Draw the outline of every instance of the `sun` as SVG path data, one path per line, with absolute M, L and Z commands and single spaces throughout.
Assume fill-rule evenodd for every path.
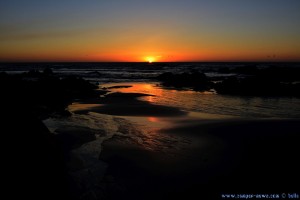
M 148 63 L 152 63 L 155 62 L 155 58 L 151 56 L 146 57 L 145 59 Z

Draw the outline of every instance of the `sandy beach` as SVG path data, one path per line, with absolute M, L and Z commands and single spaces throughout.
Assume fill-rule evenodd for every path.
M 4 142 L 8 141 L 3 152 L 10 151 L 5 157 L 4 161 L 9 178 L 4 180 L 8 186 L 7 190 L 12 197 L 18 191 L 23 191 L 25 196 L 31 196 L 35 199 L 45 198 L 54 199 L 60 198 L 76 200 L 89 199 L 191 199 L 196 197 L 200 199 L 220 199 L 222 194 L 253 193 L 288 193 L 299 192 L 299 165 L 297 161 L 299 149 L 300 122 L 298 117 L 284 117 L 286 105 L 294 105 L 295 112 L 292 116 L 297 116 L 297 99 L 283 98 L 244 98 L 197 92 L 189 90 L 177 90 L 160 87 L 154 83 L 110 84 L 111 88 L 105 89 L 91 84 L 80 78 L 70 78 L 61 79 L 46 73 L 34 72 L 35 82 L 25 78 L 32 78 L 30 73 L 19 76 L 2 75 L 3 89 L 2 129 Z M 59 86 L 57 90 L 53 89 L 53 85 Z
M 125 142 L 120 138 L 115 138 L 104 143 L 103 151 L 99 157 L 109 164 L 108 174 L 115 178 L 116 182 L 127 188 L 125 194 L 128 198 L 143 199 L 172 199 L 176 197 L 186 198 L 191 197 L 210 197 L 217 199 L 224 193 L 275 193 L 287 191 L 298 191 L 299 165 L 297 161 L 297 152 L 299 152 L 299 121 L 263 120 L 248 121 L 248 120 L 240 121 L 217 121 L 202 125 L 184 126 L 164 130 L 158 134 L 169 134 L 184 137 L 188 144 L 174 147 L 171 146 L 169 151 L 148 151 L 131 142 Z M 121 196 L 116 195 L 116 199 Z
M 189 117 L 188 113 L 173 107 L 161 106 L 142 101 L 136 98 L 145 95 L 141 94 L 111 93 L 99 106 L 87 106 L 84 110 L 84 103 L 76 114 L 98 113 L 104 116 L 121 117 L 128 120 L 122 126 L 118 125 L 118 131 L 122 133 L 102 142 L 102 148 L 99 159 L 108 165 L 101 182 L 106 188 L 102 196 L 108 199 L 181 199 L 199 198 L 220 199 L 222 194 L 233 193 L 271 193 L 298 192 L 299 168 L 297 158 L 299 150 L 299 139 L 300 121 L 289 119 L 255 119 L 239 118 L 209 119 L 193 117 Z M 154 116 L 158 121 L 163 120 L 167 121 L 168 126 L 153 130 L 141 130 L 128 118 L 132 117 L 143 118 L 147 116 Z

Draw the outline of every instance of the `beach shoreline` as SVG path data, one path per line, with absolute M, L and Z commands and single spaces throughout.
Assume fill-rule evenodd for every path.
M 113 96 L 114 101 L 103 101 L 112 106 L 106 106 L 106 109 L 113 109 L 117 106 L 117 113 L 112 114 L 107 110 L 103 111 L 101 105 L 95 107 L 87 105 L 87 110 L 81 109 L 77 114 L 97 113 L 101 115 L 114 117 L 122 119 L 119 123 L 117 130 L 123 134 L 116 134 L 101 143 L 102 148 L 99 158 L 101 162 L 106 163 L 107 167 L 100 181 L 106 188 L 102 195 L 109 199 L 171 199 L 196 197 L 219 199 L 223 193 L 261 193 L 298 192 L 297 185 L 293 180 L 299 180 L 299 165 L 296 161 L 297 155 L 299 151 L 300 127 L 299 119 L 249 118 L 234 117 L 220 118 L 214 117 L 206 118 L 200 113 L 177 115 L 165 112 L 169 109 L 158 109 L 161 113 L 155 116 L 156 120 L 166 123 L 158 128 L 152 129 L 142 126 L 137 118 L 144 119 L 142 125 L 150 114 L 141 107 L 146 106 L 152 107 L 157 105 L 145 104 L 136 99 L 141 95 L 124 94 Z M 131 102 L 135 104 L 136 110 L 126 109 Z
M 73 113 L 83 115 L 94 113 L 117 118 L 118 133 L 100 143 L 101 147 L 98 156 L 100 171 L 95 170 L 93 174 L 100 175 L 95 183 L 102 185 L 93 189 L 93 194 L 98 194 L 98 198 L 109 199 L 191 199 L 196 197 L 200 199 L 221 199 L 222 194 L 277 194 L 299 192 L 298 188 L 300 175 L 299 170 L 300 166 L 296 160 L 299 151 L 300 133 L 300 120 L 278 116 L 238 116 L 214 114 L 199 111 L 193 112 L 183 109 L 180 105 L 166 104 L 159 102 L 155 102 L 155 98 L 161 98 L 163 94 L 152 94 L 153 84 L 144 88 L 145 92 L 131 90 L 136 84 L 125 83 L 121 85 L 114 84 L 100 100 L 92 101 L 86 103 L 92 103 L 90 108 L 87 104 Z M 141 86 L 145 83 L 137 83 Z M 156 89 L 160 87 L 156 85 Z

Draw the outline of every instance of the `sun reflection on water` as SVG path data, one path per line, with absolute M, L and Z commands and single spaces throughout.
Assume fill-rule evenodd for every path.
M 123 83 L 105 84 L 104 87 L 121 86 L 119 87 L 115 87 L 111 89 L 112 92 L 133 93 L 138 93 L 147 94 L 147 96 L 143 96 L 138 99 L 148 102 L 152 104 L 176 107 L 189 111 L 193 110 L 197 107 L 202 106 L 199 104 L 199 95 L 206 96 L 213 96 L 215 95 L 207 95 L 213 93 L 209 92 L 197 92 L 189 90 L 183 90 L 167 89 L 160 86 L 155 82 L 151 82 L 147 83 L 143 82 L 144 83 Z
M 198 92 L 190 90 L 177 90 L 168 88 L 160 87 L 158 82 L 142 82 L 138 83 L 134 82 L 135 83 L 123 83 L 105 84 L 104 87 L 115 86 L 132 86 L 125 88 L 119 88 L 111 89 L 112 92 L 135 93 L 141 93 L 150 95 L 152 96 L 143 96 L 138 98 L 152 104 L 175 107 L 179 108 L 185 111 L 198 113 L 197 115 L 204 114 L 201 118 L 206 118 L 205 114 L 213 114 L 218 116 L 216 117 L 222 119 L 224 115 L 232 117 L 232 116 L 243 117 L 274 117 L 299 116 L 299 100 L 295 98 L 284 98 L 242 97 L 223 95 L 219 95 L 213 92 Z M 287 107 L 294 107 L 293 112 L 287 109 Z
M 84 104 L 75 102 L 73 103 L 72 104 L 68 106 L 68 110 L 71 112 L 75 112 L 78 111 L 87 110 L 95 108 L 97 108 L 102 105 L 98 104 Z
M 153 122 L 159 122 L 159 119 L 156 117 L 148 117 L 148 119 L 147 117 L 148 121 Z
M 162 92 L 162 89 L 158 87 L 156 87 L 155 83 L 119 83 L 117 84 L 106 84 L 105 87 L 118 86 L 129 86 L 127 87 L 121 87 L 112 89 L 113 92 L 133 93 L 142 93 L 159 96 Z

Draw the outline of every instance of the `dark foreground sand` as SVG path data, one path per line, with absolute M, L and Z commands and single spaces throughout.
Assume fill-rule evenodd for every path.
M 299 192 L 299 172 L 300 166 L 298 161 L 300 149 L 299 138 L 300 125 L 299 120 L 276 120 L 227 120 L 207 121 L 202 124 L 196 122 L 178 126 L 171 129 L 162 130 L 159 134 L 167 134 L 184 138 L 189 141 L 187 145 L 165 151 L 152 151 L 146 150 L 135 144 L 120 138 L 116 138 L 105 143 L 100 158 L 109 164 L 107 176 L 113 183 L 108 196 L 113 199 L 221 199 L 221 194 L 230 193 L 286 193 Z

